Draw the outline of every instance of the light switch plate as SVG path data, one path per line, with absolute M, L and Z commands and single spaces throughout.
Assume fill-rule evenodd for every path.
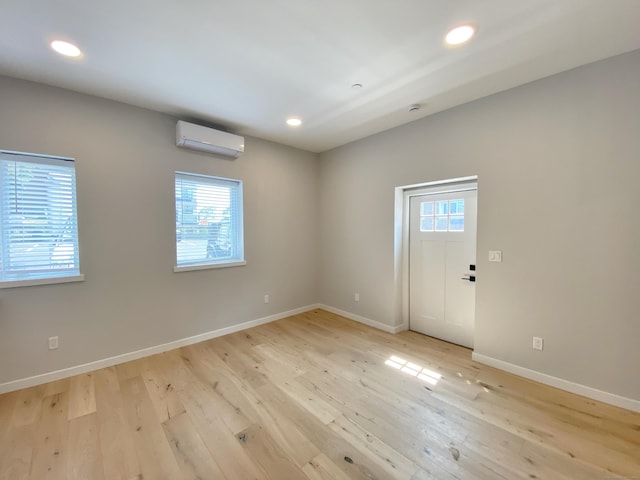
M 501 263 L 502 261 L 502 251 L 489 251 L 489 259 L 488 257 L 489 262 L 494 262 Z

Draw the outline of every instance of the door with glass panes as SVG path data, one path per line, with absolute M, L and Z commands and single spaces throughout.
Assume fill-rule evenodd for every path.
M 409 329 L 431 336 L 472 348 L 474 339 L 475 307 L 475 287 L 477 190 L 475 186 L 467 190 L 444 193 L 425 194 L 410 197 L 409 252 L 410 286 L 409 293 Z

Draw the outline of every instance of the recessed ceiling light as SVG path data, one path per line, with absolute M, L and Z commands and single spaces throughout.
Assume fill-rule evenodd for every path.
M 356 83 L 352 85 L 352 88 L 355 89 L 359 89 L 363 88 L 363 85 L 360 83 Z
M 77 57 L 81 55 L 81 50 L 76 46 L 70 43 L 64 41 L 58 40 L 54 40 L 56 41 L 51 42 L 51 46 L 55 51 L 64 56 Z
M 446 43 L 450 45 L 459 45 L 464 43 L 471 39 L 475 33 L 476 29 L 471 25 L 463 25 L 452 29 L 447 34 L 445 38 Z
M 286 122 L 289 126 L 296 127 L 300 126 L 302 123 L 301 119 L 293 117 L 287 119 Z

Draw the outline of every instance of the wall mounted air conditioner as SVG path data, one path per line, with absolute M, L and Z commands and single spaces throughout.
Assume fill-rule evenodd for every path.
M 178 121 L 176 128 L 176 146 L 217 154 L 235 158 L 239 157 L 244 151 L 244 137 L 190 123 L 183 121 Z

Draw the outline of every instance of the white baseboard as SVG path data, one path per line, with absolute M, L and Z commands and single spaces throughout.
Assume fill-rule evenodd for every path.
M 603 391 L 529 369 L 481 354 L 473 352 L 472 359 L 480 363 L 487 365 L 554 387 L 589 398 L 640 413 L 640 401 Z
M 108 367 L 186 346 L 268 323 L 318 308 L 322 309 L 392 334 L 407 330 L 407 325 L 390 326 L 337 308 L 321 304 L 314 304 L 231 326 L 136 351 L 127 353 L 80 365 L 0 384 L 0 394 L 34 386 Z M 471 356 L 473 360 L 535 381 L 596 400 L 633 411 L 640 412 L 640 401 L 624 397 L 590 387 L 575 383 L 474 352 Z
M 386 332 L 394 334 L 408 329 L 408 326 L 404 324 L 396 326 L 391 326 L 372 320 L 368 318 L 329 306 L 320 303 L 317 307 L 358 322 L 382 330 Z
M 318 305 L 314 304 L 250 321 L 166 343 L 159 345 L 107 358 L 84 364 L 8 382 L 0 384 L 0 394 L 34 386 L 58 380 L 104 368 L 186 346 L 268 323 L 318 308 Z

